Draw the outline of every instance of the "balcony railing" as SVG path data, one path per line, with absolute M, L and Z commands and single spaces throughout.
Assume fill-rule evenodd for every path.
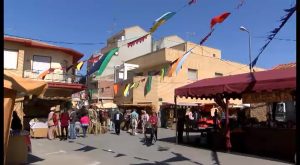
M 54 82 L 71 83 L 79 83 L 79 81 L 83 76 L 74 75 L 65 73 L 56 73 L 54 72 L 46 75 L 44 79 L 44 80 L 38 78 L 38 76 L 44 71 L 34 70 L 24 70 L 24 76 L 22 77 L 26 78 L 38 80 L 50 82 Z

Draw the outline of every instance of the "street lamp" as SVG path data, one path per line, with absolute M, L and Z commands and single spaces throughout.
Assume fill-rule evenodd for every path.
M 243 31 L 247 32 L 249 37 L 249 57 L 250 63 L 249 64 L 250 72 L 252 72 L 252 67 L 251 52 L 251 37 L 250 33 L 244 26 L 240 26 L 240 30 Z

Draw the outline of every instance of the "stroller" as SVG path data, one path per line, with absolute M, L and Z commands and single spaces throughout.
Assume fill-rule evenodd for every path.
M 156 142 L 156 138 L 154 134 L 155 128 L 150 124 L 152 123 L 146 123 L 145 128 L 144 138 L 144 142 L 147 144 L 154 144 Z

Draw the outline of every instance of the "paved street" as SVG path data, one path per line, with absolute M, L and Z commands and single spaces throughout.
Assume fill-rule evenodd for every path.
M 119 136 L 113 133 L 109 133 L 98 135 L 90 135 L 86 138 L 80 138 L 73 140 L 62 141 L 56 140 L 51 141 L 46 139 L 32 139 L 32 152 L 29 158 L 29 163 L 34 164 L 62 164 L 83 165 L 100 165 L 107 164 L 105 165 L 118 164 L 139 164 L 143 165 L 150 164 L 167 164 L 206 165 L 217 164 L 228 165 L 240 164 L 247 165 L 256 165 L 260 164 L 267 165 L 277 165 L 288 164 L 279 161 L 269 160 L 262 158 L 256 158 L 252 156 L 243 156 L 232 153 L 231 154 L 219 152 L 213 152 L 209 150 L 192 147 L 189 147 L 159 140 L 154 145 L 148 146 L 143 144 L 142 139 L 143 135 L 139 134 L 135 136 L 132 136 L 122 130 Z M 174 137 L 175 134 L 173 130 L 167 129 L 159 129 L 158 132 L 159 139 L 164 139 Z

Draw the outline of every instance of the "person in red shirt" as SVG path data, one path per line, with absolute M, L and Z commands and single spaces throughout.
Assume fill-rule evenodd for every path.
M 158 124 L 157 126 L 158 120 L 157 116 L 155 112 L 152 112 L 152 113 L 149 118 L 149 121 L 154 129 L 154 133 L 157 140 L 157 132 Z
M 68 112 L 65 110 L 63 110 L 63 113 L 62 113 L 60 118 L 61 124 L 62 137 L 60 138 L 63 140 L 67 140 L 68 136 L 68 129 L 70 118 Z M 65 132 L 67 134 L 64 134 L 64 130 Z

